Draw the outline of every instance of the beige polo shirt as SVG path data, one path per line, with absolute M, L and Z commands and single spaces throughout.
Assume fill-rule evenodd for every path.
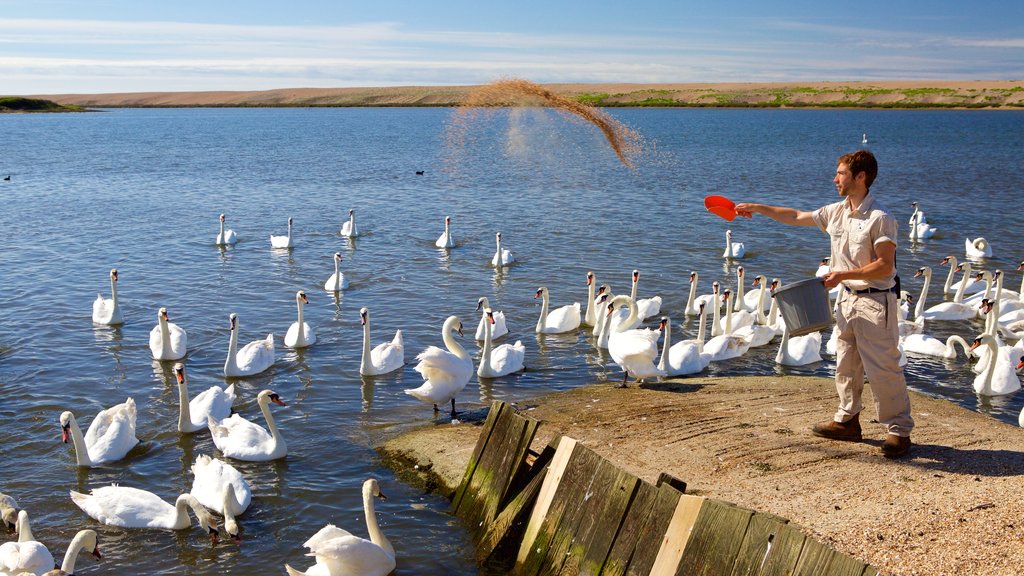
M 839 271 L 856 269 L 868 264 L 878 258 L 874 247 L 883 242 L 889 242 L 896 245 L 898 226 L 896 220 L 869 192 L 857 210 L 851 209 L 848 198 L 820 208 L 812 213 L 814 221 L 821 230 L 830 235 L 831 251 L 831 269 Z M 895 270 L 886 277 L 870 280 L 848 280 L 843 283 L 851 290 L 859 290 L 867 288 L 888 289 L 894 285 Z

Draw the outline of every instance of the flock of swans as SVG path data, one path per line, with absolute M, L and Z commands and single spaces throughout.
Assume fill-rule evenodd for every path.
M 700 373 L 710 364 L 738 357 L 778 339 L 777 364 L 795 367 L 821 361 L 822 334 L 791 337 L 772 294 L 782 282 L 756 274 L 748 289 L 745 267 L 737 265 L 734 289 L 714 281 L 710 293 L 700 294 L 697 271 L 689 274 L 689 295 L 682 315 L 696 318 L 696 335 L 674 342 L 673 320 L 662 312 L 662 296 L 638 297 L 640 271 L 632 270 L 630 294 L 615 294 L 590 271 L 585 274 L 585 309 L 579 302 L 553 307 L 548 286 L 538 287 L 533 297 L 541 302 L 534 330 L 538 335 L 583 332 L 623 370 L 623 387 L 630 376 L 640 381 Z M 178 362 L 172 367 L 179 391 L 178 433 L 190 434 L 208 431 L 223 460 L 200 453 L 192 466 L 193 487 L 170 503 L 152 492 L 116 484 L 92 489 L 89 494 L 70 491 L 71 501 L 99 523 L 130 529 L 186 529 L 192 526 L 189 509 L 215 544 L 222 530 L 234 539 L 240 538 L 237 517 L 244 514 L 253 499 L 248 481 L 227 460 L 263 462 L 285 458 L 289 449 L 270 409 L 286 403 L 274 390 L 264 389 L 255 397 L 266 428 L 231 410 L 239 395 L 234 385 L 210 387 L 191 398 L 183 359 L 189 353 L 187 331 L 170 321 L 167 307 L 160 307 L 148 343 L 154 360 Z M 905 352 L 955 359 L 958 344 L 966 355 L 977 355 L 975 391 L 983 395 L 1012 394 L 1021 388 L 1016 372 L 1024 363 L 1024 280 L 1018 292 L 1003 288 L 1004 273 L 972 270 L 971 261 L 991 256 L 991 246 L 982 238 L 966 241 L 966 261 L 950 255 L 939 264 L 950 267 L 942 291 L 953 299 L 926 307 L 933 271 L 925 265 L 916 274 L 924 280 L 912 315 L 913 296 L 901 294 L 901 348 Z M 475 373 L 480 378 L 497 378 L 525 370 L 526 346 L 521 342 L 497 343 L 509 334 L 505 311 L 493 310 L 485 295 L 476 301 L 480 316 L 474 335 L 481 348 L 479 364 L 454 336 L 464 334 L 461 318 L 451 315 L 441 325 L 441 346 L 429 346 L 417 356 L 414 370 L 422 376 L 423 384 L 403 392 L 435 407 L 450 403 L 452 419 L 456 418 L 455 399 Z M 376 523 L 373 500 L 383 496 L 376 480 L 368 479 L 362 490 L 369 541 L 329 524 L 304 543 L 316 563 L 303 573 L 287 565 L 290 575 L 387 574 L 395 568 L 395 551 Z M 84 436 L 72 411 L 60 415 L 63 442 L 72 442 L 78 467 L 92 467 L 124 459 L 139 442 L 135 431 L 138 408 L 131 397 L 94 415 Z M 47 548 L 33 539 L 28 515 L 12 497 L 0 494 L 0 512 L 6 525 L 18 531 L 18 540 L 0 546 L 0 575 L 72 574 L 81 550 L 100 554 L 94 530 L 81 530 L 70 544 L 62 567 L 56 571 Z M 275 364 L 275 341 L 273 333 L 239 347 L 239 316 L 231 312 L 223 376 L 238 379 L 262 373 Z M 404 368 L 406 361 L 401 329 L 390 340 L 371 347 L 370 311 L 364 306 L 359 311 L 363 334 L 359 374 L 382 375 Z M 283 337 L 284 346 L 295 349 L 316 345 L 316 331 L 303 316 L 308 297 L 301 289 L 295 293 L 296 318 Z M 927 334 L 925 323 L 984 318 L 987 328 L 971 343 L 959 335 L 941 341 Z M 110 299 L 98 294 L 93 306 L 93 323 L 114 326 L 124 323 L 118 300 L 118 270 L 110 270 Z M 910 235 L 914 240 L 928 238 L 935 232 L 915 203 Z M 327 292 L 347 290 L 340 253 L 334 253 L 334 272 L 323 284 Z M 491 266 L 505 268 L 516 261 L 498 231 Z M 723 259 L 743 259 L 746 247 L 727 230 Z M 224 247 L 239 241 L 221 214 L 216 244 Z M 447 250 L 456 246 L 449 216 L 434 246 Z M 274 249 L 295 248 L 290 217 L 286 235 L 269 237 Z M 360 236 L 353 209 L 339 234 L 351 238 Z M 835 331 L 825 351 L 834 355 Z M 1003 337 L 1017 340 L 1015 347 L 1004 344 Z M 827 258 L 817 273 L 828 272 Z M 223 517 L 223 527 L 213 512 Z

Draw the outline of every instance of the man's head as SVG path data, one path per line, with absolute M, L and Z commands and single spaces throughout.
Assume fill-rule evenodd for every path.
M 840 156 L 837 160 L 837 184 L 840 177 L 839 174 L 844 166 L 848 170 L 850 179 L 858 183 L 862 181 L 865 189 L 868 190 L 876 177 L 878 172 L 877 161 L 871 152 L 867 150 L 858 150 L 858 151 Z

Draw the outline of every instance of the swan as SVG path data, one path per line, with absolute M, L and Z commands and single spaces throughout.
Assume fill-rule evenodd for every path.
M 732 230 L 726 230 L 726 246 L 722 257 L 727 259 L 738 258 L 743 258 L 745 254 L 745 245 L 741 242 L 732 242 Z
M 830 263 L 830 257 L 826 257 L 821 259 L 820 263 L 814 275 L 819 278 L 823 278 L 831 272 Z
M 486 296 L 478 298 L 477 311 L 481 311 L 481 319 L 477 327 L 475 335 L 475 340 L 480 341 L 484 340 L 485 334 L 485 326 L 487 323 L 487 315 L 485 311 L 490 309 L 489 302 Z M 494 339 L 507 335 L 508 331 L 505 314 L 501 311 L 493 311 L 494 323 L 491 327 L 491 337 Z
M 285 345 L 292 348 L 304 348 L 315 344 L 317 337 L 315 331 L 313 331 L 309 324 L 304 321 L 303 306 L 308 303 L 308 299 L 304 291 L 299 290 L 296 294 L 295 298 L 297 307 L 297 321 L 291 324 L 286 333 L 284 340 Z
M 371 350 L 370 343 L 370 320 L 368 308 L 362 307 L 360 311 L 360 319 L 363 330 L 363 340 L 362 353 L 359 370 L 361 375 L 382 375 L 396 370 L 405 365 L 404 348 L 404 342 L 401 330 L 396 330 L 394 338 L 391 342 L 382 342 Z
M 442 328 L 442 338 L 447 350 L 431 346 L 419 354 L 416 358 L 419 362 L 414 369 L 421 374 L 425 381 L 419 388 L 403 390 L 404 392 L 424 402 L 433 404 L 436 413 L 439 403 L 451 402 L 453 419 L 456 413 L 454 397 L 465 387 L 473 373 L 473 361 L 465 349 L 450 335 L 454 331 L 463 336 L 461 320 L 456 316 L 449 316 L 445 321 Z
M 637 299 L 637 287 L 640 273 L 635 268 L 632 272 L 632 284 L 630 297 L 636 302 L 638 313 L 638 317 L 641 321 L 659 314 L 663 300 L 661 296 L 655 296 L 651 298 Z
M 178 431 L 185 433 L 192 433 L 206 428 L 208 415 L 218 420 L 230 416 L 232 406 L 236 398 L 235 390 L 233 383 L 225 390 L 218 386 L 212 386 L 190 401 L 183 363 L 176 363 L 173 369 L 178 383 L 180 410 L 179 408 Z
M 914 201 L 910 204 L 913 208 L 913 212 L 908 222 L 909 225 L 914 225 L 916 221 L 923 222 L 927 222 L 927 218 L 923 212 L 919 208 L 919 202 Z
M 190 493 L 194 497 L 206 508 L 221 513 L 225 517 L 224 529 L 233 540 L 239 541 L 239 530 L 235 517 L 244 513 L 251 503 L 252 491 L 248 482 L 234 467 L 220 460 L 200 454 L 191 467 L 194 478 Z
M 191 508 L 198 520 L 201 528 L 209 534 L 213 543 L 217 542 L 219 534 L 216 521 L 206 508 L 194 497 L 189 494 L 180 494 L 173 505 L 166 502 L 154 493 L 140 489 L 113 484 L 93 489 L 88 495 L 73 491 L 69 491 L 72 501 L 89 516 L 104 525 L 128 528 L 183 530 L 191 527 L 191 520 L 188 515 L 187 508 Z
M 776 363 L 787 366 L 800 366 L 816 362 L 820 362 L 822 358 L 820 354 L 821 342 L 821 332 L 814 332 L 800 337 L 790 337 L 788 327 L 783 332 L 781 344 L 775 359 Z
M 444 231 L 438 238 L 435 243 L 435 246 L 439 248 L 453 248 L 455 245 L 453 237 L 450 231 L 450 224 L 451 220 L 450 216 L 445 216 L 445 224 Z
M 43 576 L 74 576 L 75 567 L 79 555 L 81 551 L 85 550 L 90 552 L 97 561 L 103 559 L 98 546 L 98 538 L 97 533 L 93 530 L 86 529 L 78 532 L 72 540 L 69 545 L 60 568 L 51 570 L 43 574 Z
M 18 504 L 14 498 L 0 492 L 0 521 L 6 526 L 9 531 L 15 530 L 17 521 L 18 511 Z
M 233 245 L 237 243 L 237 237 L 235 232 L 230 229 L 225 230 L 225 215 L 220 213 L 219 220 L 220 230 L 216 238 L 215 245 L 220 246 Z
M 733 307 L 733 297 L 730 289 L 726 289 L 723 294 L 723 299 L 725 302 L 725 317 L 720 320 L 722 327 L 722 334 L 732 334 L 740 328 L 753 325 L 755 321 L 754 315 L 745 310 L 734 312 Z
M 984 237 L 979 237 L 975 239 L 965 239 L 965 251 L 968 258 L 979 259 L 992 257 L 992 248 L 988 241 Z
M 516 341 L 514 345 L 504 344 L 492 348 L 492 341 L 490 327 L 495 321 L 491 309 L 485 309 L 485 315 L 487 319 L 485 326 L 485 337 L 479 366 L 477 372 L 478 376 L 484 378 L 496 378 L 520 371 L 524 369 L 525 347 L 521 341 Z
M 598 336 L 606 320 L 606 316 L 603 312 L 606 301 L 612 297 L 609 286 L 605 284 L 601 284 L 596 290 L 593 301 L 594 311 L 594 323 L 591 332 L 593 336 Z
M 713 314 L 711 324 L 711 334 L 712 338 L 724 334 L 722 319 L 720 313 L 720 308 L 724 299 L 722 298 L 719 284 L 717 281 L 713 283 L 713 289 L 714 301 L 709 303 L 712 308 Z
M 270 235 L 270 241 L 273 249 L 288 249 L 293 248 L 295 244 L 292 238 L 292 231 L 293 219 L 289 216 L 287 224 L 287 235 L 283 236 Z
M 215 445 L 226 457 L 246 461 L 268 461 L 284 458 L 287 454 L 287 444 L 278 429 L 269 408 L 271 402 L 281 406 L 287 406 L 274 391 L 268 389 L 260 392 L 257 397 L 257 403 L 266 420 L 269 431 L 237 414 L 218 421 L 210 417 L 207 422 Z
M 611 331 L 610 326 L 611 315 L 605 313 L 600 315 L 597 321 L 598 323 L 595 327 L 598 331 L 596 335 L 596 344 L 599 349 L 607 349 L 609 336 Z M 611 295 L 607 293 L 601 295 L 598 299 L 599 304 L 601 308 L 606 310 L 607 304 L 611 299 Z
M 373 501 L 373 497 L 385 498 L 379 487 L 377 480 L 370 478 L 363 483 L 362 490 L 364 513 L 370 540 L 363 539 L 329 523 L 303 544 L 316 559 L 316 564 L 304 572 L 300 572 L 288 565 L 286 569 L 289 576 L 340 576 L 344 575 L 385 576 L 391 573 L 396 567 L 395 552 L 392 545 L 380 530 L 377 520 Z
M 674 376 L 694 374 L 703 371 L 708 365 L 711 357 L 703 352 L 705 333 L 705 312 L 703 308 L 699 322 L 697 339 L 691 340 L 686 340 L 671 344 L 671 321 L 669 317 L 661 317 L 660 330 L 664 332 L 664 339 L 660 358 L 657 367 L 666 373 L 666 376 Z
M 325 281 L 324 290 L 330 292 L 336 292 L 347 289 L 349 286 L 349 282 L 344 273 L 340 271 L 340 264 L 343 259 L 341 253 L 337 252 L 334 255 L 334 273 Z
M 577 329 L 581 324 L 580 307 L 579 302 L 557 308 L 549 312 L 549 295 L 547 287 L 539 287 L 536 292 L 534 298 L 542 298 L 542 304 L 541 312 L 535 329 L 536 333 L 552 334 L 569 332 Z
M 620 295 L 613 298 L 608 305 L 608 316 L 621 305 L 627 306 L 629 313 L 627 319 L 611 331 L 608 338 L 608 351 L 612 358 L 622 369 L 624 374 L 620 387 L 626 387 L 626 379 L 631 375 L 635 377 L 638 383 L 644 379 L 666 376 L 666 371 L 653 364 L 658 353 L 657 342 L 660 337 L 660 330 L 628 328 L 639 315 L 635 300 L 630 296 Z
M 963 320 L 976 317 L 977 313 L 976 307 L 963 302 L 963 298 L 966 282 L 961 282 L 952 302 L 943 302 L 925 310 L 915 319 L 934 320 Z M 926 290 L 922 290 L 922 295 L 918 303 L 918 308 L 923 308 L 926 294 Z M 926 286 L 930 279 L 930 273 L 925 278 Z M 922 267 L 928 270 L 930 272 L 930 268 Z M 959 266 L 963 266 L 962 262 Z
M 104 299 L 101 294 L 97 294 L 97 298 L 93 304 L 93 311 L 92 320 L 95 324 L 115 326 L 123 324 L 123 318 L 118 304 L 117 289 L 118 272 L 116 268 L 110 271 L 109 275 L 110 279 L 111 299 Z
M 984 282 L 978 281 L 972 271 L 972 264 L 968 261 L 958 262 L 956 257 L 951 255 L 944 258 L 940 264 L 950 263 L 950 271 L 947 277 L 944 292 L 948 294 L 955 294 L 958 290 L 960 284 L 964 284 L 964 294 L 973 294 L 985 290 L 986 286 Z M 963 274 L 961 281 L 955 288 L 952 284 L 952 280 L 956 272 L 962 272 Z
M 989 359 L 986 370 L 976 376 L 973 385 L 974 390 L 977 394 L 987 396 L 1005 395 L 1014 393 L 1021 388 L 1020 380 L 1016 374 L 1016 370 L 1022 350 L 1018 348 L 1008 347 L 1000 347 L 994 337 L 989 334 L 984 334 L 974 339 L 971 349 L 973 350 L 983 345 L 987 347 Z
M 735 358 L 744 354 L 750 349 L 750 341 L 744 337 L 732 334 L 722 334 L 712 337 L 704 346 L 704 352 L 709 355 L 710 361 L 715 362 Z
M 150 331 L 149 340 L 149 346 L 154 359 L 163 361 L 170 360 L 178 360 L 186 356 L 187 344 L 187 335 L 186 331 L 170 321 L 168 316 L 166 307 L 161 307 L 158 312 L 158 324 Z
M 19 575 L 25 573 L 36 575 L 40 574 L 55 567 L 53 557 L 44 544 L 35 540 L 31 530 L 28 515 L 25 510 L 18 511 L 17 524 L 18 542 L 7 542 L 0 546 L 0 573 L 5 574 Z
M 495 267 L 506 266 L 515 262 L 515 260 L 510 251 L 502 248 L 502 232 L 497 232 L 495 236 L 496 238 L 496 251 L 491 261 L 491 265 Z
M 773 328 L 777 336 L 781 336 L 785 326 L 785 321 L 781 314 L 777 301 L 774 297 L 774 293 L 781 284 L 780 278 L 773 278 L 768 289 L 771 293 L 771 303 L 768 311 L 766 315 L 767 325 Z
M 345 237 L 352 238 L 358 237 L 360 235 L 355 220 L 355 213 L 354 209 L 350 209 L 348 212 L 349 220 L 342 224 L 340 231 L 340 235 Z
M 899 334 L 901 339 L 911 334 L 919 334 L 923 332 L 925 320 L 923 316 L 925 303 L 932 276 L 932 269 L 926 265 L 918 269 L 914 275 L 915 278 L 924 277 L 924 281 L 922 287 L 920 296 L 917 301 L 914 311 L 914 320 L 909 320 L 905 317 L 898 320 Z
M 586 275 L 587 291 L 588 291 L 586 311 L 582 320 L 582 323 L 591 327 L 595 326 L 596 318 L 596 306 L 594 301 L 596 297 L 595 275 L 593 271 L 588 271 Z
M 923 213 L 918 213 L 917 220 L 910 223 L 909 239 L 914 240 L 918 240 L 931 238 L 937 231 L 937 229 L 926 222 L 920 221 L 920 217 L 923 216 Z
M 685 306 L 684 313 L 685 316 L 699 316 L 701 312 L 701 305 L 706 305 L 706 299 L 702 296 L 699 302 L 697 296 L 697 285 L 699 278 L 698 272 L 694 271 L 690 271 L 689 282 L 690 287 L 687 302 Z
M 910 334 L 902 339 L 903 351 L 908 352 L 950 359 L 957 359 L 957 354 L 955 348 L 956 343 L 960 345 L 966 357 L 970 358 L 972 354 L 969 344 L 960 335 L 950 335 L 944 343 L 938 339 L 928 335 L 922 334 Z
M 862 144 L 866 144 L 868 143 L 868 139 L 866 133 L 863 133 L 862 140 Z
M 758 275 L 754 280 L 755 286 L 760 286 L 759 295 L 759 299 L 755 304 L 755 322 L 750 325 L 741 327 L 733 331 L 732 334 L 748 339 L 750 347 L 758 347 L 766 345 L 773 340 L 776 335 L 775 329 L 770 325 L 763 308 L 767 279 L 763 276 Z
M 274 356 L 275 348 L 273 335 L 269 333 L 265 339 L 252 341 L 244 346 L 241 350 L 237 350 L 238 338 L 238 322 L 236 313 L 231 313 L 229 317 L 230 329 L 230 337 L 228 354 L 224 366 L 224 376 L 229 377 L 245 377 L 261 373 L 274 364 Z
M 70 436 L 73 442 L 78 466 L 90 467 L 122 459 L 139 441 L 136 436 L 136 427 L 137 409 L 134 400 L 129 397 L 124 403 L 113 406 L 98 413 L 93 419 L 84 437 L 72 412 L 66 411 L 61 414 L 60 423 L 62 430 L 62 442 L 67 443 Z
M 770 303 L 765 296 L 768 286 L 768 279 L 763 275 L 756 275 L 751 285 L 751 290 L 745 293 L 743 297 L 743 308 L 756 314 L 759 309 L 762 314 L 768 309 Z

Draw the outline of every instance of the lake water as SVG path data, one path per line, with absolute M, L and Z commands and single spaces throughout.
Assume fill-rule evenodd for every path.
M 584 333 L 539 337 L 532 332 L 540 306 L 532 297 L 538 286 L 549 286 L 553 307 L 585 299 L 587 269 L 618 293 L 628 292 L 631 269 L 641 270 L 640 296 L 661 294 L 677 339 L 695 329 L 683 316 L 690 270 L 700 272 L 702 294 L 715 279 L 734 286 L 736 265 L 721 259 L 727 225 L 747 247 L 746 272 L 791 281 L 812 275 L 829 248 L 827 237 L 813 228 L 789 228 L 762 218 L 726 223 L 704 211 L 702 197 L 713 194 L 811 209 L 837 199 L 831 180 L 836 156 L 860 147 L 865 131 L 881 165 L 874 192 L 901 222 L 898 264 L 905 288 L 920 290 L 912 272 L 924 264 L 936 268 L 929 301 L 942 300 L 943 256 L 964 256 L 964 237 L 985 236 L 996 253 L 984 267 L 1007 271 L 1007 288 L 1018 289 L 1023 217 L 1017 205 L 1024 187 L 1024 112 L 938 111 L 623 109 L 610 114 L 643 134 L 648 147 L 634 172 L 621 166 L 596 128 L 545 110 L 496 111 L 475 121 L 463 148 L 451 148 L 445 132 L 451 109 L 160 109 L 1 117 L 0 173 L 13 177 L 0 183 L 4 244 L 0 298 L 0 491 L 14 496 L 32 514 L 34 532 L 59 559 L 74 532 L 97 527 L 105 557 L 100 564 L 82 557 L 81 574 L 280 574 L 286 561 L 301 569 L 311 564 L 300 545 L 328 521 L 366 537 L 359 486 L 366 477 L 377 477 L 389 499 L 376 507 L 382 528 L 397 549 L 398 574 L 476 574 L 471 542 L 442 499 L 401 483 L 380 462 L 373 448 L 400 431 L 426 424 L 447 425 L 447 418 L 401 391 L 420 385 L 413 356 L 429 345 L 441 345 L 440 326 L 449 314 L 462 316 L 471 353 L 476 300 L 483 295 L 507 314 L 511 335 L 527 346 L 527 372 L 493 381 L 472 381 L 456 399 L 458 408 L 479 414 L 493 399 L 517 400 L 621 376 Z M 270 463 L 234 463 L 254 486 L 253 504 L 241 519 L 244 543 L 212 546 L 201 531 L 135 531 L 98 526 L 70 501 L 67 490 L 85 491 L 115 482 L 152 491 L 169 500 L 191 486 L 190 466 L 198 454 L 218 455 L 207 432 L 177 434 L 177 392 L 171 366 L 151 359 L 147 337 L 161 305 L 189 335 L 187 366 L 192 394 L 225 381 L 221 372 L 228 341 L 228 313 L 239 314 L 242 343 L 273 333 L 277 339 L 276 365 L 262 376 L 234 381 L 241 395 L 234 409 L 262 424 L 254 399 L 259 390 L 272 387 L 289 405 L 272 408 L 290 449 L 286 459 Z M 138 447 L 122 461 L 91 469 L 77 468 L 71 446 L 60 443 L 59 413 L 72 409 L 85 427 L 97 412 L 130 396 L 138 403 Z M 1024 395 L 982 399 L 971 388 L 973 374 L 965 363 L 912 357 L 906 371 L 911 387 L 1015 424 Z M 362 306 L 371 309 L 374 344 L 404 330 L 407 366 L 390 376 L 359 377 Z M 775 343 L 709 369 L 710 375 L 832 374 L 832 359 L 795 370 L 777 367 Z M 283 347 L 282 337 L 295 316 L 294 294 L 301 288 L 310 296 L 305 318 L 318 332 L 318 344 L 299 353 Z M 108 270 L 118 268 L 123 328 L 94 327 L 89 316 L 98 291 L 109 297 Z M 904 240 L 911 201 L 918 200 L 941 236 L 914 245 Z M 338 299 L 322 289 L 338 250 L 351 285 Z M 488 265 L 499 229 L 518 263 L 498 273 Z M 930 323 L 932 335 L 980 333 L 981 321 Z M 221 211 L 241 240 L 227 251 L 213 246 Z M 289 252 L 272 251 L 267 236 L 282 233 L 292 216 L 297 246 Z M 433 246 L 449 214 L 458 246 L 446 252 Z M 353 207 L 363 236 L 353 243 L 337 232 Z

